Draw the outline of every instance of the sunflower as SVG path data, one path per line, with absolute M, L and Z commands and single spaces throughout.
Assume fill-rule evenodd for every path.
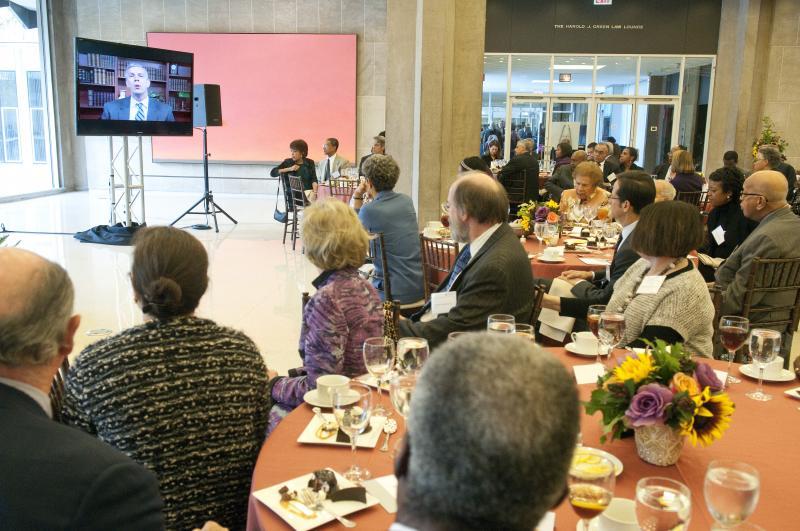
M 653 369 L 653 360 L 649 353 L 639 353 L 636 357 L 630 356 L 625 359 L 619 366 L 614 369 L 613 375 L 618 381 L 623 382 L 627 380 L 631 380 L 636 384 L 648 377 Z
M 735 406 L 726 393 L 711 394 L 709 388 L 705 388 L 701 393 L 690 398 L 695 402 L 696 409 L 692 418 L 682 425 L 682 435 L 688 435 L 694 447 L 699 441 L 702 446 L 708 446 L 722 437 L 724 431 L 728 429 Z

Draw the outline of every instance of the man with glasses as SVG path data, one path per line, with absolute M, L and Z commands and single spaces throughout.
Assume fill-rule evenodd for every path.
M 755 257 L 776 259 L 800 256 L 800 219 L 791 210 L 786 200 L 787 181 L 784 175 L 774 170 L 756 171 L 745 180 L 740 199 L 741 208 L 745 217 L 760 224 L 716 271 L 716 282 L 723 294 L 721 315 L 741 315 L 752 261 Z M 751 306 L 766 307 L 789 307 L 794 304 L 795 294 L 790 292 L 758 293 L 751 301 Z M 757 326 L 759 322 L 773 321 L 786 318 L 787 311 L 773 311 L 750 315 L 751 324 Z M 786 365 L 791 348 L 792 330 L 784 338 L 782 349 Z
M 789 202 L 794 195 L 795 188 L 797 185 L 797 177 L 795 169 L 784 161 L 780 152 L 776 146 L 767 144 L 759 147 L 753 167 L 754 171 L 759 171 L 767 169 L 778 171 L 784 175 L 787 181 L 788 189 L 786 198 Z

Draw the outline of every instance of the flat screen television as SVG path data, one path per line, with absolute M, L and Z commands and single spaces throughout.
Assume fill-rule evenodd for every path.
M 190 53 L 81 38 L 75 39 L 76 106 L 77 135 L 132 136 L 191 136 L 193 131 L 193 103 L 194 55 Z

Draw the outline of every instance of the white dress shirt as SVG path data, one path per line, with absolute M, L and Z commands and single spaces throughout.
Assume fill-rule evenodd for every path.
M 478 253 L 482 247 L 500 226 L 501 224 L 499 223 L 494 225 L 488 229 L 483 233 L 469 243 L 470 247 L 470 253 L 471 255 L 469 263 L 473 261 Z
M 52 418 L 52 407 L 49 396 L 35 387 L 18 380 L 0 377 L 0 383 L 7 385 L 24 393 L 36 402 L 45 412 L 49 418 Z
M 138 103 L 142 103 L 142 109 L 144 117 L 144 120 L 147 120 L 147 116 L 149 104 L 149 97 L 145 97 L 141 102 L 138 101 L 131 95 L 130 104 L 129 120 L 135 121 L 138 110 Z

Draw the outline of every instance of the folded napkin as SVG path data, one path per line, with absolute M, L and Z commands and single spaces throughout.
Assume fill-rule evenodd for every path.
M 539 318 L 540 326 L 540 334 L 560 342 L 572 331 L 574 325 L 575 319 L 571 317 L 560 316 L 556 311 L 545 308 L 541 310 Z M 558 297 L 571 298 L 575 298 L 571 291 L 572 285 L 563 280 L 556 278 L 552 283 L 548 294 Z
M 577 365 L 573 366 L 576 381 L 578 385 L 587 384 L 595 384 L 599 376 L 605 375 L 605 367 L 599 363 L 590 363 L 592 364 Z

